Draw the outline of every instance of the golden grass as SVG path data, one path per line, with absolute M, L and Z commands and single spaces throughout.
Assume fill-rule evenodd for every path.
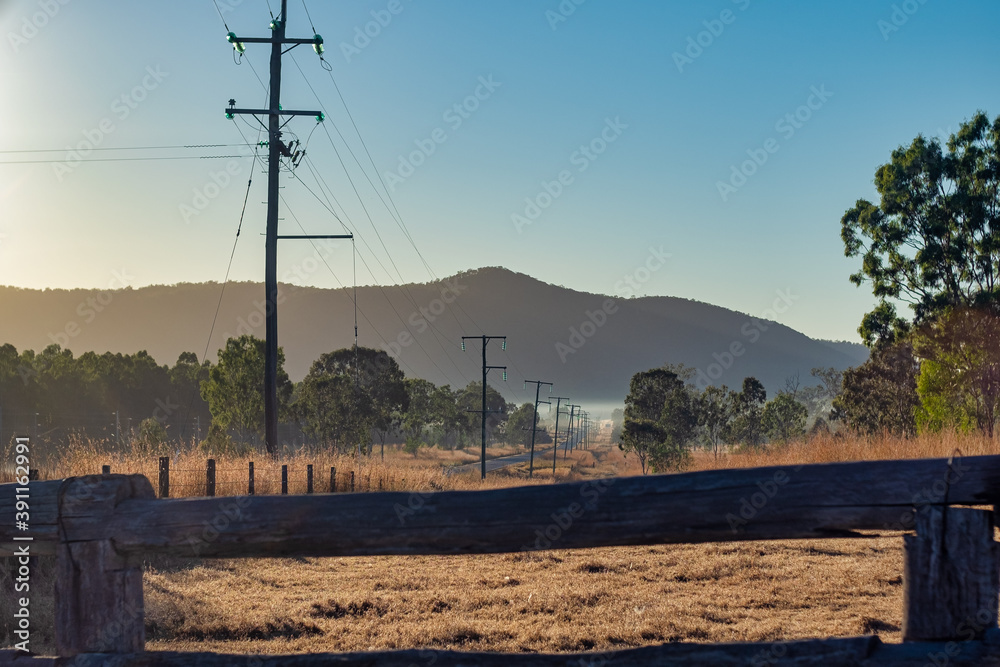
M 885 641 L 899 641 L 902 604 L 902 539 L 891 533 L 862 539 L 812 540 L 614 548 L 460 557 L 391 557 L 225 560 L 156 560 L 147 564 L 145 579 L 148 648 L 155 650 L 284 653 L 408 648 L 440 648 L 518 652 L 616 649 L 675 641 L 713 642 L 782 640 L 877 633 Z M 966 456 L 1000 453 L 1000 443 L 981 437 L 948 434 L 908 439 L 823 437 L 762 452 L 694 453 L 691 470 L 863 460 L 945 457 L 957 450 Z M 295 471 L 312 462 L 320 470 L 354 471 L 376 490 L 380 481 L 385 489 L 489 488 L 527 483 L 527 463 L 491 474 L 484 485 L 475 474 L 446 476 L 440 466 L 476 458 L 473 454 L 424 450 L 417 458 L 387 449 L 386 459 L 299 455 L 285 460 Z M 556 481 L 639 474 L 639 463 L 605 442 L 594 449 L 558 456 Z M 90 473 L 109 461 L 116 472 L 143 472 L 155 482 L 155 466 L 139 457 L 116 458 L 82 449 L 54 469 L 55 476 Z M 204 455 L 180 454 L 174 479 L 197 490 L 204 480 Z M 219 459 L 220 495 L 244 482 L 247 459 Z M 256 457 L 258 490 L 272 479 L 279 463 Z M 539 463 L 532 483 L 552 483 L 551 457 Z M 51 622 L 51 598 L 41 597 L 36 623 Z M 0 603 L 0 627 L 10 642 L 7 610 Z M 40 647 L 51 651 L 51 631 L 39 630 Z M 291 489 L 301 493 L 304 482 L 298 479 Z

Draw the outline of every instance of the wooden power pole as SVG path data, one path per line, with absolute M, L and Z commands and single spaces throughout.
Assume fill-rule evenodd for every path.
M 235 107 L 235 100 L 230 99 L 226 112 L 227 118 L 233 119 L 237 113 L 268 117 L 268 192 L 265 243 L 265 288 L 266 298 L 265 321 L 265 362 L 264 385 L 265 421 L 265 446 L 269 454 L 275 455 L 278 449 L 277 363 L 278 351 L 277 302 L 278 297 L 277 276 L 277 240 L 285 239 L 352 238 L 352 235 L 300 236 L 278 236 L 279 173 L 282 157 L 291 158 L 293 153 L 281 140 L 282 116 L 313 116 L 321 123 L 324 119 L 323 111 L 306 111 L 282 110 L 280 103 L 281 77 L 281 59 L 285 45 L 296 46 L 309 43 L 320 56 L 323 51 L 323 38 L 317 34 L 312 38 L 286 38 L 287 0 L 281 0 L 281 13 L 269 24 L 273 35 L 265 38 L 239 37 L 231 32 L 226 37 L 238 53 L 243 53 L 246 42 L 271 44 L 269 109 L 247 109 Z

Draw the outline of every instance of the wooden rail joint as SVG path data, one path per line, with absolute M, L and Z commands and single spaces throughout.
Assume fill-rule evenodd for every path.
M 58 493 L 58 542 L 56 547 L 57 567 L 55 591 L 57 653 L 67 658 L 82 653 L 136 653 L 144 651 L 145 645 L 141 558 L 136 555 L 122 554 L 115 547 L 114 535 L 110 533 L 111 519 L 118 505 L 126 500 L 155 498 L 155 494 L 149 480 L 140 475 L 110 477 L 94 475 L 63 480 Z

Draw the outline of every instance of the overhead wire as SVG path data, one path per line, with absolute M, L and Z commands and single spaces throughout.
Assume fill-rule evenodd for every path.
M 99 147 L 87 148 L 88 152 L 95 151 L 117 151 L 140 150 L 168 150 L 179 149 L 202 148 L 243 147 L 246 144 L 188 144 L 184 145 L 154 146 Z M 0 154 L 37 153 L 68 152 L 72 152 L 71 149 L 62 148 L 60 149 L 32 149 L 0 150 Z
M 246 157 L 245 155 L 213 155 L 211 156 L 155 156 L 139 157 L 117 158 L 95 158 L 89 159 L 85 158 L 69 161 L 62 159 L 22 160 L 0 161 L 0 164 L 37 164 L 68 163 L 72 164 L 83 163 L 108 162 L 137 161 L 185 160 L 200 159 L 230 159 Z
M 417 245 L 405 223 L 377 167 L 362 135 L 332 72 L 332 68 L 324 67 L 347 115 L 358 138 L 382 188 L 385 192 L 385 199 L 369 175 L 367 169 L 362 164 L 339 128 L 335 124 L 335 129 L 339 137 L 365 177 L 374 192 L 411 245 L 427 271 L 436 282 L 441 280 L 430 266 Z M 322 100 L 296 59 L 292 55 L 292 60 L 306 84 L 326 114 Z M 482 330 L 475 320 L 464 308 L 457 300 L 453 304 L 462 313 L 475 328 Z M 346 174 L 347 170 L 329 131 L 324 124 L 324 130 Z M 440 332 L 433 324 L 428 323 L 438 343 L 442 344 L 438 336 Z M 517 366 L 513 359 L 505 355 L 518 374 L 527 377 Z M 452 309 L 447 309 L 461 330 L 462 326 Z M 511 392 L 520 399 L 522 394 L 508 383 Z M 400 283 L 412 302 L 411 298 L 400 273 Z M 451 357 L 443 344 L 442 349 L 451 361 Z M 349 175 L 347 175 L 356 193 L 357 189 Z M 363 207 L 371 222 L 371 217 L 366 207 Z M 399 274 L 398 267 L 393 264 Z M 320 60 L 324 60 L 321 55 Z M 360 193 L 358 197 L 360 201 Z
M 364 312 L 358 305 L 356 291 L 356 272 L 355 274 L 355 289 L 353 294 L 348 293 L 356 312 L 359 312 L 372 329 L 372 330 L 387 347 L 389 347 L 388 341 L 384 338 Z M 340 287 L 346 291 L 346 287 L 329 264 L 312 239 L 309 239 L 310 243 L 315 251 L 317 256 L 330 272 Z M 279 197 L 292 218 L 303 233 L 306 234 L 306 231 L 283 195 L 279 194 Z M 344 230 L 354 235 L 354 233 L 332 208 L 327 207 L 338 221 L 343 226 Z M 411 375 L 416 375 L 415 371 L 410 367 L 401 359 L 397 357 L 397 361 L 409 371 Z M 402 322 L 402 318 L 392 305 L 388 298 L 387 301 L 395 314 Z M 242 138 L 246 141 L 246 137 L 240 129 L 238 125 L 236 126 Z M 433 364 L 435 363 L 428 353 L 424 351 Z M 442 375 L 447 378 L 448 375 L 438 368 Z M 257 156 L 257 160 L 263 165 L 263 160 Z M 322 204 L 322 200 L 309 190 Z M 296 178 L 297 181 L 302 182 L 301 179 Z M 361 261 L 365 263 L 363 256 Z
M 363 255 L 358 254 L 361 258 L 362 263 L 372 277 L 375 286 L 383 297 L 390 308 L 403 327 L 410 335 L 419 348 L 439 373 L 450 382 L 453 382 L 448 374 L 442 369 L 438 365 L 434 358 L 423 346 L 418 337 L 413 335 L 408 325 L 385 291 L 385 287 L 378 282 L 371 268 L 368 264 Z M 311 188 L 309 188 L 300 178 L 295 178 L 317 201 L 340 221 L 346 230 L 354 234 L 342 219 L 341 221 L 329 202 L 324 202 Z M 468 379 L 457 365 L 450 357 L 447 357 L 455 367 L 456 370 L 463 379 L 468 383 Z M 370 245 L 369 247 L 362 236 L 361 238 L 371 252 Z M 379 334 L 385 344 L 388 346 L 388 342 Z M 326 192 L 321 186 L 320 188 L 326 197 Z M 375 260 L 379 261 L 376 255 L 372 253 Z M 315 172 L 313 172 L 319 180 L 320 176 Z
M 375 224 L 372 216 L 364 202 L 358 189 L 328 129 L 324 123 L 324 130 L 343 170 L 355 193 L 370 224 L 378 237 L 383 249 L 397 274 L 400 288 L 411 305 L 418 311 L 420 310 L 394 260 Z M 441 340 L 442 332 L 432 323 L 425 320 L 433 336 L 445 355 L 463 378 L 468 379 L 448 353 L 448 349 Z M 335 126 L 338 135 L 375 192 L 381 199 L 381 195 L 340 130 Z M 292 55 L 292 60 L 310 90 L 325 113 L 326 110 L 322 100 L 298 63 Z M 384 267 L 378 257 L 369 247 L 369 251 L 387 274 L 392 281 L 392 276 Z M 383 199 L 383 205 L 388 207 Z M 372 278 L 376 280 L 373 273 Z

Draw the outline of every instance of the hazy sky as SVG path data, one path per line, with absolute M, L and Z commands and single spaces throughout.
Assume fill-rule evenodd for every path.
M 307 116 L 292 120 L 287 129 L 308 146 L 306 159 L 283 177 L 283 232 L 334 233 L 344 228 L 316 198 L 329 187 L 339 216 L 358 234 L 358 283 L 425 281 L 470 268 L 499 265 L 575 289 L 628 296 L 627 275 L 642 294 L 682 296 L 760 315 L 782 293 L 797 297 L 779 320 L 813 337 L 858 340 L 854 329 L 874 299 L 846 279 L 858 262 L 844 258 L 838 220 L 859 197 L 874 198 L 873 173 L 895 147 L 923 134 L 944 137 L 978 109 L 999 115 L 1000 4 L 992 0 L 843 0 L 832 2 L 573 0 L 381 0 L 306 2 L 316 29 L 325 39 L 330 75 L 307 45 L 284 56 L 283 108 L 327 111 L 324 126 Z M 222 20 L 240 36 L 267 36 L 270 17 L 266 0 L 217 0 L 183 0 L 140 2 L 103 0 L 5 0 L 0 9 L 0 198 L 0 283 L 28 287 L 95 287 L 223 280 L 254 159 L 246 146 L 155 150 L 142 147 L 242 143 L 259 139 L 255 127 L 223 116 L 230 97 L 246 108 L 264 106 L 267 71 L 269 46 L 251 44 L 238 66 Z M 331 267 L 310 271 L 308 243 L 288 241 L 280 248 L 278 273 L 304 285 L 335 286 L 352 282 L 350 246 L 326 254 Z M 238 280 L 262 280 L 265 177 L 256 169 L 231 277 Z M 289 0 L 289 35 L 313 35 L 301 0 Z M 93 162 L 122 157 L 193 157 L 230 154 L 240 158 Z M 384 182 L 425 265 L 385 205 Z M 360 142 L 333 85 L 335 79 L 366 144 Z

